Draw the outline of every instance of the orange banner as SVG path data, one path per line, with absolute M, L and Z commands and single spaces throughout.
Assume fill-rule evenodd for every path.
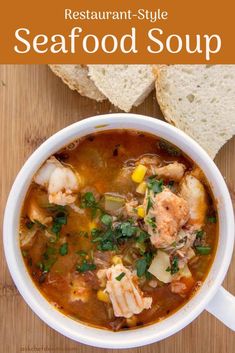
M 230 0 L 224 3 L 212 0 L 203 1 L 167 0 L 151 1 L 147 0 L 135 1 L 97 1 L 92 0 L 48 1 L 42 0 L 38 2 L 23 0 L 18 2 L 8 1 L 1 3 L 0 38 L 0 63 L 115 63 L 206 63 L 210 64 L 219 63 L 235 63 L 233 27 L 235 8 L 235 2 Z

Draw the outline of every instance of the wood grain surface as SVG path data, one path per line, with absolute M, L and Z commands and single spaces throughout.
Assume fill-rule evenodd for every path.
M 53 133 L 70 124 L 89 116 L 117 111 L 109 102 L 97 103 L 69 90 L 45 65 L 26 65 L 1 65 L 0 70 L 0 128 L 1 196 L 0 212 L 1 224 L 3 219 L 4 208 L 10 188 L 15 177 L 24 162 L 37 147 Z M 0 250 L 0 352 L 7 353 L 30 352 L 68 352 L 99 353 L 107 351 L 86 346 L 67 339 L 44 324 L 30 309 L 19 294 L 9 274 L 6 264 L 1 240 Z M 129 350 L 129 352 L 138 353 L 231 353 L 235 352 L 235 334 L 205 311 L 189 326 L 177 334 L 161 342 L 144 347 Z M 235 137 L 225 145 L 216 158 L 216 162 L 229 186 L 234 199 L 235 191 Z M 153 93 L 144 103 L 133 111 L 138 113 L 156 117 L 162 116 Z M 235 295 L 235 258 L 234 256 L 224 284 L 224 286 Z M 110 350 L 111 353 L 117 350 Z

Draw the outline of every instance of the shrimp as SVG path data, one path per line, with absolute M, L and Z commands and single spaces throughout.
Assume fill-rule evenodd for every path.
M 157 248 L 163 248 L 168 246 L 177 240 L 177 235 L 179 231 L 182 227 L 188 220 L 189 216 L 189 208 L 187 202 L 182 198 L 178 196 L 171 192 L 168 188 L 164 188 L 162 192 L 152 197 L 152 206 L 147 214 L 145 218 L 145 222 L 147 229 L 148 233 L 151 235 L 150 239 L 153 245 Z
M 118 264 L 119 265 L 114 265 L 107 270 L 106 274 L 107 278 L 106 291 L 109 295 L 113 308 L 115 317 L 120 317 L 131 318 L 134 314 L 138 314 L 145 309 L 149 309 L 152 304 L 152 297 L 144 297 L 142 292 L 138 286 L 136 276 L 132 272 L 122 265 Z
M 53 156 L 51 156 L 42 166 L 39 170 L 34 177 L 34 179 L 35 183 L 42 186 L 47 189 L 49 184 L 50 177 L 51 175 L 57 167 L 62 167 L 63 165 Z
M 77 174 L 69 167 L 65 166 L 58 161 L 55 157 L 50 157 L 39 170 L 35 176 L 34 180 L 37 184 L 42 186 L 47 189 L 49 198 L 49 202 L 52 203 L 63 206 L 69 204 L 73 204 L 76 199 L 79 186 L 79 178 Z
M 183 179 L 180 185 L 180 194 L 183 199 L 188 202 L 189 208 L 189 215 L 190 213 L 189 219 L 186 225 L 191 231 L 195 231 L 200 229 L 204 226 L 207 209 L 208 207 L 206 193 L 205 189 L 202 183 L 196 178 L 190 174 L 187 174 Z
M 164 166 L 155 168 L 155 173 L 158 177 L 159 178 L 164 178 L 169 179 L 174 181 L 179 182 L 182 178 L 186 169 L 185 165 L 181 163 L 175 162 L 174 162 Z

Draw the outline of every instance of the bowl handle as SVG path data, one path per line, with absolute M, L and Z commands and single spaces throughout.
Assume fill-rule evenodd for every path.
M 226 290 L 221 286 L 218 291 L 214 297 L 209 303 L 206 308 L 206 310 L 217 318 L 233 331 L 235 331 L 235 297 Z

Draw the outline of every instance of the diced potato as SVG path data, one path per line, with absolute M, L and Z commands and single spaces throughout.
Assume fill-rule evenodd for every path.
M 144 181 L 140 183 L 136 189 L 136 192 L 140 194 L 144 195 L 146 191 L 147 185 L 145 181 Z
M 121 208 L 123 207 L 125 203 L 125 199 L 122 197 L 114 195 L 109 194 L 105 194 L 104 199 L 105 199 L 104 204 L 104 208 L 107 212 L 111 213 L 111 214 L 116 212 Z
M 103 301 L 101 302 L 109 303 L 110 301 L 109 295 L 103 290 L 98 290 L 97 292 L 97 296 L 98 300 Z
M 181 269 L 180 269 L 178 274 L 179 278 L 183 277 L 187 278 L 192 277 L 191 271 L 190 271 L 188 266 L 186 263 L 185 266 Z
M 159 249 L 153 260 L 148 270 L 148 272 L 149 272 L 161 281 L 165 283 L 170 283 L 172 279 L 172 276 L 170 272 L 166 270 L 171 266 L 170 262 L 170 258 L 168 254 L 160 250 Z
M 139 164 L 135 169 L 133 172 L 131 177 L 133 181 L 137 183 L 141 183 L 143 180 L 147 171 L 147 167 L 146 167 L 143 165 Z
M 120 256 L 115 255 L 115 256 L 112 257 L 112 262 L 114 265 L 121 264 L 122 264 L 122 260 Z
M 127 326 L 130 327 L 135 327 L 137 324 L 137 318 L 134 314 L 132 317 L 126 319 Z
M 143 206 L 139 206 L 137 209 L 137 214 L 139 218 L 144 218 L 145 216 L 145 210 Z

